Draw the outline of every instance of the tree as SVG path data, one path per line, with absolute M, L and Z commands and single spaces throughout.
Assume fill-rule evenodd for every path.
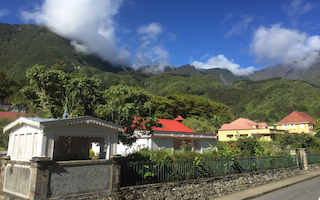
M 156 110 L 156 116 L 160 117 L 167 116 L 166 118 L 170 118 L 172 119 L 178 115 L 180 115 L 184 118 L 192 116 L 197 116 L 201 117 L 212 118 L 215 116 L 219 116 L 224 117 L 228 119 L 233 119 L 233 116 L 230 111 L 229 107 L 221 103 L 214 102 L 206 98 L 194 95 L 180 94 L 173 94 L 167 96 L 164 98 L 153 98 L 152 101 L 155 105 L 157 109 Z
M 9 135 L 8 131 L 7 133 L 3 133 L 3 127 L 7 125 L 8 124 L 13 121 L 13 119 L 5 118 L 1 118 L 0 121 L 0 148 L 4 148 L 7 149 L 8 145 Z
M 21 91 L 27 98 L 33 101 L 33 106 L 40 109 L 45 113 L 43 117 L 49 117 L 60 118 L 67 106 L 71 116 L 93 115 L 95 109 L 102 99 L 101 98 L 102 93 L 98 90 L 101 80 L 87 77 L 72 78 L 70 75 L 58 70 L 50 70 L 43 66 L 37 65 L 27 70 L 27 77 L 29 80 L 31 86 L 25 86 Z
M 120 85 L 112 86 L 108 89 L 104 91 L 103 98 L 105 99 L 105 103 L 98 106 L 95 113 L 99 118 L 118 124 L 125 126 L 125 131 L 119 134 L 119 140 L 125 144 L 131 145 L 137 138 L 134 134 L 134 130 L 141 130 L 145 134 L 152 134 L 152 127 L 161 125 L 156 123 L 159 119 L 151 117 L 154 113 L 151 113 L 152 109 L 152 103 L 150 102 L 151 96 L 150 94 L 145 92 L 141 89 L 133 89 L 127 86 Z

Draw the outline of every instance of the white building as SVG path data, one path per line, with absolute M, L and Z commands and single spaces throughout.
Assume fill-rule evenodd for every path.
M 78 160 L 89 159 L 89 150 L 92 142 L 96 142 L 100 144 L 100 158 L 109 159 L 109 157 L 117 152 L 118 131 L 123 131 L 123 126 L 119 125 L 89 116 L 84 116 L 66 119 L 52 119 L 20 117 L 3 128 L 4 132 L 10 132 L 8 150 L 7 156 L 10 156 L 11 160 L 24 161 L 30 161 L 34 157 L 45 157 L 56 160 Z
M 188 144 L 196 151 L 201 152 L 209 148 L 217 145 L 217 138 L 215 134 L 196 133 L 196 132 L 175 120 L 165 119 L 159 119 L 159 123 L 163 125 L 162 129 L 158 127 L 153 128 L 153 135 L 147 135 L 139 134 L 139 131 L 136 131 L 137 140 L 132 146 L 128 146 L 121 143 L 117 145 L 117 154 L 126 155 L 144 148 L 147 148 L 151 150 L 165 149 L 176 150 L 180 150 L 183 145 Z

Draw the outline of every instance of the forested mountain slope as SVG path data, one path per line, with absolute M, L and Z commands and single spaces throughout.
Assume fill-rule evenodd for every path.
M 97 57 L 92 55 L 86 55 L 76 52 L 73 47 L 70 46 L 70 41 L 60 37 L 47 29 L 46 27 L 34 25 L 12 25 L 0 23 L 0 70 L 3 69 L 10 78 L 21 78 L 25 76 L 26 69 L 35 65 L 35 64 L 44 65 L 49 68 L 54 64 L 56 59 L 63 60 L 67 65 L 67 71 L 79 70 L 86 74 L 99 73 L 103 71 L 117 72 L 121 69 L 113 66 L 108 62 L 104 61 Z
M 296 80 L 289 80 L 278 78 L 273 78 L 259 81 L 241 80 L 235 82 L 230 86 L 223 85 L 218 79 L 211 75 L 199 75 L 193 76 L 183 75 L 165 74 L 156 76 L 139 74 L 135 72 L 122 72 L 117 74 L 107 73 L 96 75 L 94 77 L 102 79 L 102 85 L 106 88 L 113 84 L 123 84 L 137 87 L 141 87 L 153 94 L 163 96 L 175 93 L 180 93 L 203 96 L 217 102 L 223 103 L 230 107 L 233 114 L 237 117 L 248 117 L 255 120 L 270 122 L 272 123 L 277 122 L 293 111 L 298 111 L 305 112 L 316 118 L 320 118 L 320 87 L 308 83 L 304 81 Z

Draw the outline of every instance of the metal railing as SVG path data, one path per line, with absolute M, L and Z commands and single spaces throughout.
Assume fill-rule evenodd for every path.
M 153 161 L 147 161 L 123 163 L 121 167 L 121 186 L 139 185 L 143 184 L 164 182 L 191 179 L 224 174 L 238 173 L 268 169 L 272 169 L 296 166 L 297 164 L 297 156 L 286 155 L 284 156 L 268 156 L 246 157 L 222 158 L 199 159 L 189 160 L 152 162 Z
M 308 152 L 307 156 L 308 164 L 311 164 L 320 163 L 320 154 L 319 153 L 317 154 L 309 154 Z

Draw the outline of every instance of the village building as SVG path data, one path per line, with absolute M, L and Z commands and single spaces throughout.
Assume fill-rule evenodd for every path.
M 249 137 L 255 135 L 260 136 L 260 140 L 265 141 L 273 141 L 276 134 L 282 134 L 285 132 L 283 131 L 274 129 L 273 127 L 269 127 L 267 123 L 263 122 L 258 123 L 246 118 L 239 118 L 234 121 L 228 124 L 223 124 L 219 130 L 218 131 L 218 140 L 221 141 L 235 141 L 239 138 Z
M 135 134 L 138 138 L 135 143 L 132 144 L 132 146 L 128 146 L 121 143 L 118 144 L 117 150 L 117 154 L 126 155 L 135 151 L 138 151 L 145 148 L 152 150 L 166 149 L 179 151 L 183 145 L 187 144 L 195 151 L 202 152 L 207 149 L 216 146 L 217 142 L 217 138 L 215 134 L 197 133 L 191 129 L 184 125 L 179 122 L 183 120 L 182 116 L 175 119 L 177 120 L 165 119 L 159 119 L 158 123 L 162 124 L 164 127 L 156 127 L 152 128 L 153 132 L 153 135 L 142 134 L 141 131 L 135 131 Z
M 316 119 L 309 115 L 305 113 L 296 111 L 294 111 L 280 121 L 279 122 L 275 124 L 277 129 L 286 131 L 290 133 L 309 133 L 313 135 L 317 134 L 313 131 L 313 129 L 316 123 Z
M 24 105 L 14 105 L 10 103 L 0 102 L 0 109 L 9 111 L 21 113 L 25 113 L 26 111 L 26 106 Z

